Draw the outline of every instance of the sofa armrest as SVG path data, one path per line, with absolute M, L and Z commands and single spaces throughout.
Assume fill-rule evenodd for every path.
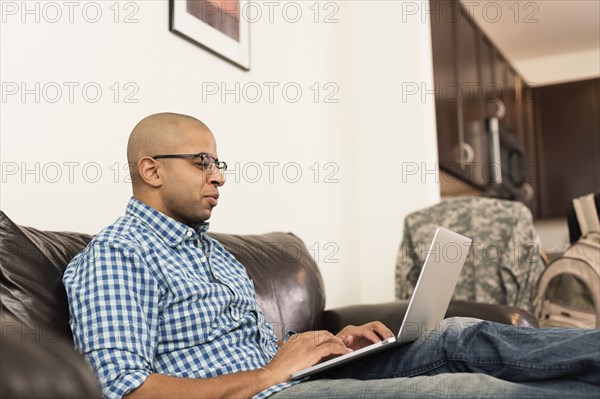
M 399 331 L 401 320 L 407 309 L 408 300 L 378 304 L 356 305 L 328 310 L 324 311 L 322 317 L 322 328 L 332 332 L 336 333 L 348 324 L 360 325 L 371 321 L 378 320 L 384 323 L 393 331 Z M 523 327 L 539 327 L 537 319 L 531 314 L 518 308 L 502 305 L 497 305 L 463 301 L 451 301 L 445 316 L 446 318 L 458 316 L 465 317 L 471 317 Z
M 0 396 L 4 398 L 36 398 L 40 399 L 51 398 L 102 398 L 101 388 L 96 376 L 85 360 L 74 348 L 72 343 L 60 337 L 58 333 L 40 324 L 29 326 L 23 324 L 4 310 L 0 310 L 0 378 Z

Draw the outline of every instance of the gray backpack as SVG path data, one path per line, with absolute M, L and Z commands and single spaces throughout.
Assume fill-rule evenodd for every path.
M 568 249 L 562 256 L 550 263 L 538 280 L 534 303 L 535 312 L 541 327 L 560 327 L 600 328 L 600 224 L 597 211 L 594 203 L 593 194 L 572 200 L 582 232 L 582 237 Z

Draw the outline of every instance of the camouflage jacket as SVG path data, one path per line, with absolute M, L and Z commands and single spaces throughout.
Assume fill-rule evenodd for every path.
M 531 312 L 534 288 L 545 266 L 540 255 L 540 241 L 532 222 L 532 215 L 525 205 L 519 202 L 481 197 L 458 197 L 443 201 L 436 205 L 410 214 L 405 218 L 403 238 L 397 258 L 396 275 L 396 295 L 398 299 L 407 299 L 411 296 L 436 228 L 442 226 L 471 238 L 473 242 L 452 299 L 515 306 Z

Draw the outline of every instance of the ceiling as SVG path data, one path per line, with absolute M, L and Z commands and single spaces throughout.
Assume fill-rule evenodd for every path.
M 460 0 L 480 27 L 510 61 L 516 64 L 521 60 L 600 48 L 600 0 L 471 0 Z

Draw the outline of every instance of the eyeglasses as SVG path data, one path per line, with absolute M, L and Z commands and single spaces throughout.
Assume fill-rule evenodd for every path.
M 180 154 L 160 155 L 156 155 L 151 158 L 157 159 L 166 158 L 199 158 L 201 163 L 198 165 L 202 171 L 210 174 L 214 174 L 217 169 L 223 174 L 227 169 L 227 165 L 226 163 L 215 158 L 208 154 L 204 153 L 200 153 L 196 154 Z

